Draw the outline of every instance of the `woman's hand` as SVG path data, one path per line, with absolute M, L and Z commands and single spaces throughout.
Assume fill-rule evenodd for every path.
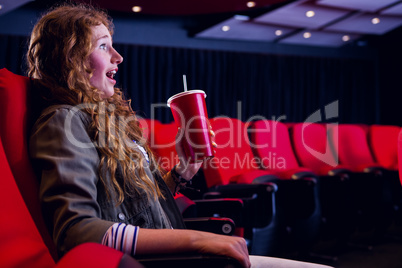
M 195 174 L 197 173 L 201 166 L 202 166 L 203 162 L 189 163 L 189 162 L 185 155 L 184 148 L 185 138 L 185 134 L 184 129 L 179 128 L 176 137 L 176 151 L 178 155 L 179 159 L 179 162 L 176 167 L 176 171 L 184 178 L 188 181 L 192 179 Z M 216 143 L 214 141 L 215 134 L 211 127 L 210 126 L 209 133 L 212 141 L 212 145 L 215 149 L 217 147 Z
M 208 233 L 200 232 L 202 233 L 198 233 L 199 236 L 197 240 L 194 242 L 196 247 L 200 253 L 206 253 L 220 255 L 229 256 L 237 260 L 245 267 L 250 267 L 251 265 L 249 258 L 249 255 L 246 242 L 243 238 L 231 236 L 219 235 Z
M 229 236 L 191 230 L 167 229 L 159 229 L 159 230 L 143 228 L 139 230 L 136 253 L 137 255 L 146 254 L 158 254 L 162 253 L 167 254 L 190 252 L 196 252 L 205 254 L 209 254 L 227 256 L 231 257 L 239 261 L 243 267 L 249 268 L 251 266 L 246 241 L 240 237 Z

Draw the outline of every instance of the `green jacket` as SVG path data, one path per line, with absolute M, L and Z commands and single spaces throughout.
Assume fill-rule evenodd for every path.
M 158 201 L 150 201 L 141 194 L 136 194 L 131 197 L 126 197 L 122 205 L 117 205 L 112 199 L 106 195 L 105 187 L 99 178 L 98 167 L 100 162 L 99 153 L 91 137 L 88 127 L 91 122 L 90 116 L 86 113 L 69 105 L 54 105 L 44 110 L 34 125 L 32 131 L 29 144 L 30 153 L 34 167 L 40 179 L 40 196 L 44 217 L 58 250 L 59 255 L 63 255 L 75 246 L 85 242 L 96 242 L 100 243 L 107 229 L 116 222 L 122 222 L 145 228 L 159 229 L 164 228 L 184 228 L 183 222 L 172 195 L 166 185 L 160 177 L 152 173 L 147 165 L 146 169 L 147 175 L 158 183 L 166 198 Z M 122 173 L 118 169 L 117 176 Z

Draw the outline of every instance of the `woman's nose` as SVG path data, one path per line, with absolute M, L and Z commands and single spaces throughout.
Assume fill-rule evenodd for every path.
M 113 48 L 112 62 L 117 64 L 121 64 L 119 63 L 123 62 L 123 57 Z

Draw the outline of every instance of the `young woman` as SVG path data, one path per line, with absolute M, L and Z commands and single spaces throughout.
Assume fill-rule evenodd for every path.
M 170 172 L 164 173 L 160 171 L 151 151 L 143 140 L 141 129 L 128 101 L 123 98 L 121 90 L 115 87 L 114 77 L 123 58 L 112 46 L 113 23 L 106 13 L 85 5 L 63 5 L 52 9 L 39 20 L 33 29 L 27 55 L 28 75 L 35 80 L 35 95 L 40 95 L 41 113 L 32 130 L 30 141 L 30 152 L 41 181 L 40 196 L 46 221 L 61 256 L 78 244 L 91 241 L 101 243 L 133 255 L 190 252 L 208 253 L 231 256 L 247 267 L 251 266 L 245 239 L 183 229 L 184 225 L 173 198 L 182 178 L 189 181 L 201 166 L 196 164 L 187 165 L 183 160 Z M 270 258 L 259 259 L 264 264 L 301 267 L 300 265 L 315 266 L 310 264 Z M 179 141 L 176 146 L 180 160 L 183 153 Z M 257 262 L 257 257 L 251 257 L 252 263 Z

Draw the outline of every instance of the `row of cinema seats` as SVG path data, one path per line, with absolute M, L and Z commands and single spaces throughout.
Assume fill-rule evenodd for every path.
M 233 210 L 219 204 L 213 205 L 215 216 L 227 216 L 233 219 L 240 229 L 237 233 L 249 238 L 251 253 L 274 255 L 291 243 L 299 248 L 314 241 L 320 230 L 315 226 L 322 226 L 323 201 L 316 197 L 320 180 L 307 172 L 293 172 L 301 179 L 289 179 L 275 170 L 261 170 L 256 165 L 252 165 L 254 152 L 250 151 L 250 142 L 248 136 L 244 134 L 245 124 L 239 121 L 222 120 L 222 129 L 217 122 L 213 127 L 217 135 L 217 143 L 221 145 L 214 160 L 238 156 L 239 162 L 236 167 L 231 167 L 231 161 L 225 162 L 227 168 L 223 172 L 206 166 L 194 181 L 194 187 L 201 189 L 201 193 L 190 191 L 186 192 L 190 197 L 205 199 L 181 205 L 184 216 L 207 216 L 211 214 L 210 205 L 197 205 L 219 197 L 226 197 L 223 203 L 230 203 Z M 90 266 L 105 267 L 141 267 L 142 263 L 149 267 L 159 267 L 161 263 L 179 267 L 203 267 L 207 265 L 211 267 L 237 267 L 233 260 L 214 256 L 148 256 L 138 262 L 118 251 L 95 244 L 86 244 L 77 247 L 61 259 L 55 254 L 55 247 L 43 221 L 38 198 L 38 181 L 33 173 L 27 151 L 27 137 L 29 126 L 29 118 L 32 113 L 31 107 L 30 82 L 28 78 L 14 74 L 5 69 L 0 69 L 0 153 L 1 225 L 0 262 L 2 267 L 72 267 L 86 267 Z M 160 162 L 167 170 L 175 163 L 174 152 L 174 139 L 177 130 L 174 124 L 164 124 L 143 120 L 143 124 L 150 141 L 166 145 L 161 148 L 153 144 L 155 151 L 167 162 Z M 231 127 L 235 126 L 243 132 L 221 131 L 225 125 Z M 237 142 L 232 146 L 221 147 L 230 139 Z M 214 177 L 212 181 L 206 180 L 201 185 L 202 179 Z M 165 154 L 172 156 L 170 160 L 162 157 Z M 182 200 L 179 195 L 177 199 L 179 205 Z M 223 225 L 225 233 L 229 226 Z M 379 150 L 386 150 L 382 144 Z M 246 156 L 246 162 L 240 161 Z
M 357 233 L 369 234 L 366 238 L 365 244 L 359 245 L 369 248 L 383 238 L 391 224 L 400 221 L 401 211 L 401 186 L 398 175 L 398 153 L 397 149 L 398 137 L 401 130 L 399 126 L 341 124 L 337 125 L 313 124 L 296 124 L 289 129 L 295 153 L 301 165 L 310 168 L 320 176 L 323 220 L 322 227 L 324 235 L 333 234 L 337 239 L 341 251 L 348 241 L 350 245 L 352 235 Z
M 243 230 L 241 234 L 250 241 L 250 253 L 255 254 L 281 256 L 289 251 L 295 251 L 301 254 L 310 254 L 314 244 L 319 240 L 333 240 L 336 248 L 343 248 L 351 242 L 351 236 L 357 231 L 366 231 L 373 234 L 372 238 L 380 237 L 400 214 L 401 198 L 401 188 L 398 175 L 397 142 L 400 126 L 302 123 L 287 124 L 275 121 L 263 120 L 245 123 L 234 118 L 220 117 L 209 120 L 216 135 L 215 140 L 218 145 L 214 159 L 207 160 L 202 167 L 202 172 L 194 179 L 193 186 L 201 192 L 184 191 L 184 194 L 193 199 L 201 199 L 221 197 L 240 198 L 244 203 L 242 219 L 236 221 L 236 225 Z M 162 167 L 169 171 L 178 161 L 175 149 L 175 139 L 177 128 L 174 122 L 163 124 L 156 120 L 141 120 L 146 136 Z

